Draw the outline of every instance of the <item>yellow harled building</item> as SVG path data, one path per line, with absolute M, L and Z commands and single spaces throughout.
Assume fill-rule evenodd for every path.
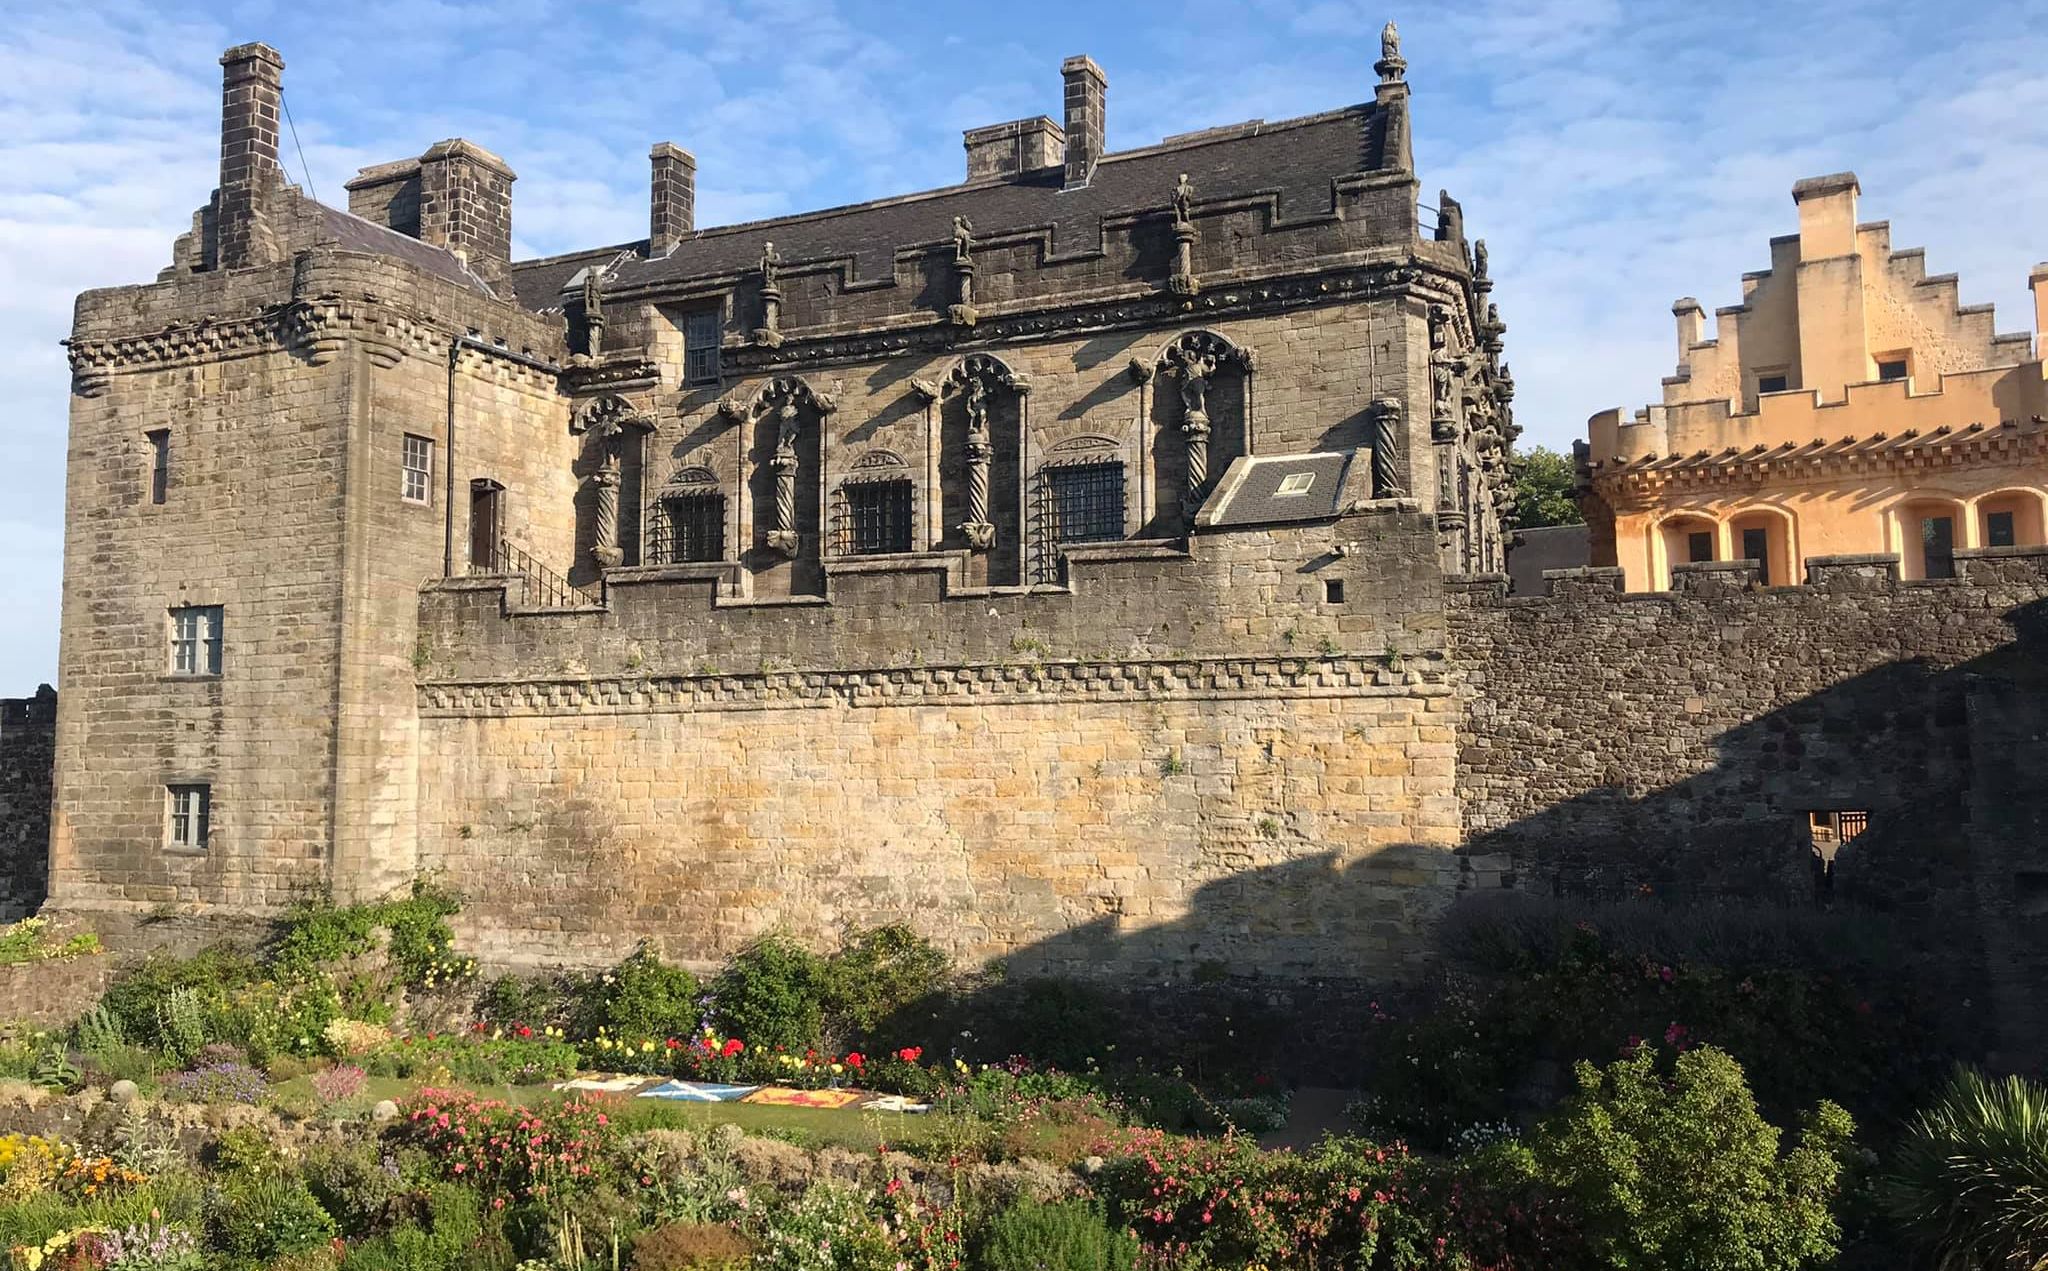
M 1686 297 L 1675 304 L 1679 366 L 1663 383 L 1663 401 L 1626 417 L 1619 409 L 1592 416 L 1579 457 L 1593 563 L 1622 566 L 1629 590 L 1668 589 L 1674 564 L 1756 559 L 1767 586 L 1800 582 L 1808 557 L 1895 554 L 1906 579 L 1950 577 L 1956 551 L 2048 543 L 2048 390 L 2041 356 L 2048 342 L 2048 263 L 2032 270 L 2033 333 L 1997 334 L 1991 305 L 1960 306 L 1955 275 L 1927 275 L 1922 249 L 1893 249 L 1887 222 L 1858 223 L 1856 176 L 1843 173 L 1797 182 L 1798 233 L 1772 239 L 1770 269 L 1744 275 L 1742 303 L 1717 310 L 1711 339 L 1698 301 Z

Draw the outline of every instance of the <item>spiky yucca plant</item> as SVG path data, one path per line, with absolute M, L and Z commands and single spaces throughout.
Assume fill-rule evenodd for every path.
M 1940 1271 L 2048 1271 L 2048 1088 L 2016 1076 L 1996 1080 L 1966 1069 L 1958 1071 L 1933 1105 L 1918 1115 L 1901 1143 L 1881 1191 L 1888 1211 Z

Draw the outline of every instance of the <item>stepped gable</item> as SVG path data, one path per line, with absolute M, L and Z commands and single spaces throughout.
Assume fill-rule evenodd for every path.
M 536 311 L 559 306 L 564 287 L 587 265 L 619 259 L 609 275 L 616 291 L 744 273 L 757 267 L 764 239 L 773 239 L 788 268 L 799 262 L 852 258 L 859 279 L 888 278 L 897 248 L 946 241 L 955 215 L 968 217 L 980 242 L 1013 231 L 1052 225 L 1056 252 L 1066 256 L 1096 249 L 1104 217 L 1162 207 L 1182 171 L 1188 173 L 1203 201 L 1276 193 L 1280 218 L 1298 219 L 1331 211 L 1333 179 L 1381 168 L 1384 145 L 1383 113 L 1367 104 L 1290 121 L 1250 123 L 1171 139 L 1155 146 L 1104 156 L 1088 186 L 1063 190 L 1063 169 L 1056 165 L 1010 178 L 987 180 L 787 217 L 696 231 L 666 257 L 646 259 L 647 239 L 514 264 L 510 274 L 521 303 Z

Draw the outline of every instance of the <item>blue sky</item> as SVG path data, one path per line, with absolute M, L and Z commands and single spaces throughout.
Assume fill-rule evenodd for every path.
M 68 378 L 60 347 L 78 290 L 151 280 L 214 183 L 221 49 L 254 38 L 279 47 L 305 162 L 288 149 L 288 171 L 331 203 L 354 170 L 462 134 L 498 152 L 518 171 L 513 220 L 519 256 L 626 240 L 645 234 L 646 151 L 654 140 L 674 140 L 699 156 L 699 224 L 723 223 L 952 183 L 962 174 L 961 130 L 1034 113 L 1059 114 L 1060 59 L 1085 51 L 1107 70 L 1112 148 L 1253 117 L 1284 118 L 1369 98 L 1381 23 L 1399 20 L 1414 90 L 1416 156 L 1427 195 L 1446 186 L 1465 203 L 1469 230 L 1488 239 L 1528 443 L 1565 445 L 1597 409 L 1649 400 L 1676 358 L 1669 303 L 1688 293 L 1712 307 L 1737 301 L 1739 272 L 1767 264 L 1765 239 L 1796 227 L 1788 190 L 1796 178 L 1848 168 L 1862 176 L 1864 218 L 1893 220 L 1895 245 L 1925 245 L 1931 272 L 1960 272 L 1965 303 L 1997 302 L 2003 331 L 2030 326 L 2024 276 L 2048 249 L 2048 0 L 1668 4 L 1661 0 L 1389 0 L 981 4 L 680 0 L 620 6 L 528 0 L 386 0 L 370 3 L 67 4 L 4 0 L 0 28 L 0 402 L 0 694 L 25 693 L 55 672 Z

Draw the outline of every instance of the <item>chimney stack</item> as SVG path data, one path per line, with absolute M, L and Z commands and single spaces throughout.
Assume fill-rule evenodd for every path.
M 1800 258 L 1802 262 L 1854 255 L 1856 251 L 1855 232 L 1859 183 L 1854 172 L 1842 172 L 1796 181 L 1792 192 L 1799 214 Z
M 1062 67 L 1064 86 L 1065 187 L 1069 189 L 1088 186 L 1105 148 L 1106 122 L 1106 78 L 1101 68 L 1088 56 L 1074 56 L 1065 60 Z
M 435 143 L 420 159 L 418 216 L 420 240 L 447 249 L 465 263 L 469 270 L 495 290 L 506 281 L 509 271 L 511 206 L 510 187 L 517 176 L 502 159 L 474 143 L 458 138 Z
M 654 144 L 650 153 L 651 180 L 650 227 L 648 254 L 649 258 L 661 258 L 671 253 L 680 242 L 694 232 L 694 184 L 696 161 L 691 153 L 669 142 Z
M 2038 360 L 2048 361 L 2048 262 L 2042 262 L 2035 265 L 2030 272 L 2029 285 L 2034 305 L 2036 344 L 2035 355 Z
M 265 263 L 275 257 L 275 248 L 263 219 L 265 195 L 283 181 L 278 156 L 283 60 L 278 51 L 263 43 L 248 43 L 228 49 L 220 59 L 223 71 L 221 151 L 214 234 L 214 265 L 224 269 Z
M 1064 165 L 1065 138 L 1060 126 L 1044 115 L 1030 118 L 964 131 L 963 138 L 967 159 L 966 179 L 970 182 L 992 178 L 1008 178 Z
M 1678 350 L 1677 364 L 1682 374 L 1688 371 L 1692 347 L 1702 339 L 1704 328 L 1704 311 L 1699 301 L 1692 297 L 1683 297 L 1674 303 L 1672 310 L 1676 323 Z

